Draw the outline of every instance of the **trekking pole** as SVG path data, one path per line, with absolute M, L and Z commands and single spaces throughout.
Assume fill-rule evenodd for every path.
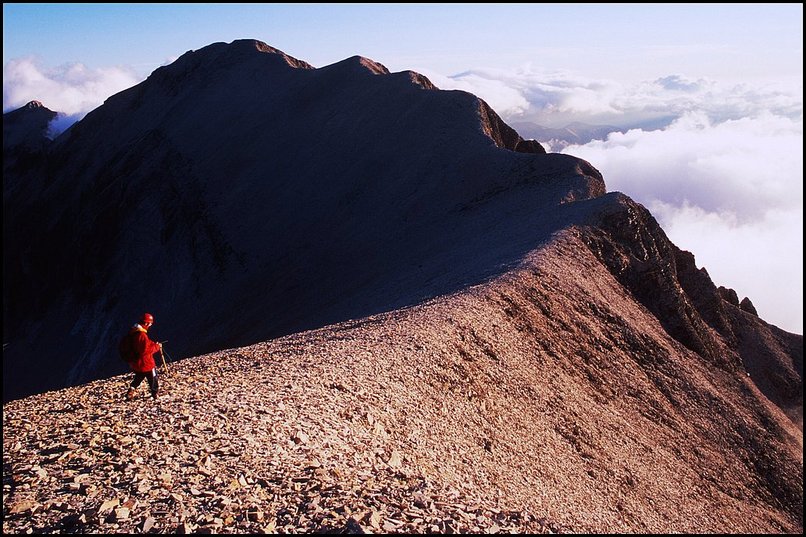
M 162 347 L 160 347 L 160 353 L 164 368 L 166 377 L 169 376 L 169 373 L 165 359 L 164 353 Z

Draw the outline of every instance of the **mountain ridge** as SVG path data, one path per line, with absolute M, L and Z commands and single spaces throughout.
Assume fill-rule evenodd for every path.
M 162 379 L 166 395 L 159 402 L 122 400 L 128 376 L 120 376 L 4 404 L 4 453 L 14 461 L 3 477 L 14 484 L 5 500 L 4 530 L 135 531 L 147 526 L 157 531 L 270 532 L 366 531 L 395 533 L 514 532 L 697 532 L 798 533 L 802 528 L 802 433 L 757 391 L 750 378 L 704 359 L 669 336 L 654 315 L 636 301 L 587 246 L 593 226 L 577 226 L 559 233 L 502 277 L 410 307 L 257 344 L 170 363 Z M 66 414 L 74 416 L 69 427 L 39 430 Z
M 446 532 L 802 532 L 802 335 L 786 333 L 756 317 L 750 302 L 719 286 L 669 239 L 646 208 L 607 186 L 594 165 L 569 155 L 552 154 L 517 134 L 482 100 L 466 92 L 437 90 L 425 77 L 409 71 L 394 73 L 359 55 L 317 70 L 259 41 L 241 40 L 188 52 L 135 87 L 122 91 L 14 169 L 4 181 L 4 398 L 4 476 L 4 532 L 275 532 L 325 531 Z M 114 352 L 116 340 L 143 310 L 156 314 L 152 337 L 168 342 L 176 361 L 160 373 L 165 396 L 156 402 L 122 399 L 129 376 Z M 25 127 L 41 140 L 41 122 Z

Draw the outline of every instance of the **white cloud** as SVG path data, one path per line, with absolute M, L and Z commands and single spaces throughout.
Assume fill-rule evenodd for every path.
M 697 265 L 706 268 L 715 284 L 733 288 L 737 291 L 740 301 L 744 295 L 750 298 L 762 319 L 788 331 L 803 334 L 803 209 L 769 211 L 753 222 L 740 223 L 735 214 L 709 212 L 688 204 L 680 206 L 654 202 L 649 207 L 671 240 L 679 247 L 694 253 Z
M 695 81 L 691 81 L 680 75 L 668 75 L 670 76 L 663 77 L 656 80 L 655 83 L 668 90 L 676 90 L 688 92 L 694 92 L 702 89 L 705 83 L 705 80 Z
M 4 65 L 3 74 L 3 113 L 17 108 L 33 100 L 41 101 L 48 108 L 62 114 L 51 126 L 52 131 L 61 131 L 93 109 L 98 107 L 111 95 L 137 84 L 140 80 L 133 70 L 122 67 L 115 67 L 91 69 L 79 63 L 68 64 L 53 68 L 46 68 L 32 58 L 20 58 L 11 60 Z
M 647 132 L 639 129 L 610 134 L 606 141 L 594 141 L 582 146 L 569 146 L 563 152 L 588 160 L 603 174 L 609 190 L 619 190 L 647 206 L 676 245 L 694 253 L 698 266 L 705 266 L 715 284 L 733 288 L 742 296 L 749 296 L 764 319 L 787 330 L 803 333 L 803 254 L 802 239 L 803 217 L 803 121 L 766 113 L 753 117 L 714 123 L 703 113 L 687 113 L 664 129 Z
M 463 90 L 482 98 L 500 115 L 509 116 L 522 114 L 530 107 L 530 103 L 518 89 L 507 85 L 506 81 L 469 75 L 465 78 L 448 77 L 430 70 L 425 69 L 417 71 L 425 76 L 440 89 L 451 90 Z
M 544 73 L 525 68 L 516 71 L 473 70 L 449 77 L 427 74 L 437 86 L 443 89 L 463 89 L 484 98 L 505 120 L 532 121 L 545 126 L 560 127 L 575 121 L 599 124 L 611 124 L 622 127 L 647 127 L 658 128 L 687 113 L 698 112 L 705 114 L 711 121 L 718 122 L 766 113 L 795 119 L 802 116 L 802 79 L 797 77 L 772 83 L 744 84 L 726 84 L 706 79 L 691 80 L 680 74 L 674 74 L 648 81 L 626 84 L 611 80 L 586 78 L 569 72 Z M 500 109 L 494 104 L 500 102 Z
M 768 114 L 714 124 L 702 113 L 687 113 L 664 129 L 652 131 L 635 129 L 622 133 L 611 133 L 605 141 L 594 141 L 582 146 L 569 146 L 563 151 L 589 161 L 604 173 L 610 189 L 620 190 L 640 200 L 656 200 L 680 206 L 687 202 L 711 212 L 733 211 L 741 221 L 757 218 L 768 210 L 801 207 L 803 190 L 802 121 Z
M 431 73 L 425 73 L 440 89 L 461 89 L 475 94 L 487 101 L 503 118 L 510 119 L 535 120 L 550 126 L 556 126 L 572 113 L 584 113 L 588 115 L 611 115 L 619 112 L 613 105 L 613 99 L 622 91 L 620 85 L 612 81 L 586 79 L 566 72 L 538 73 L 524 69 L 513 72 L 487 69 L 469 71 L 448 77 Z

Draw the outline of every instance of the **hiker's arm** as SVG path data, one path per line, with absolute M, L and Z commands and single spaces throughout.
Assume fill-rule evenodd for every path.
M 148 337 L 146 333 L 140 332 L 135 345 L 137 350 L 140 355 L 152 354 L 158 352 L 160 348 L 159 344 L 153 341 Z

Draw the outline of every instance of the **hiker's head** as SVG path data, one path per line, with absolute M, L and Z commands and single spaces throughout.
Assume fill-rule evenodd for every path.
M 140 321 L 141 325 L 142 325 L 147 328 L 151 326 L 152 325 L 154 321 L 154 317 L 149 313 L 144 313 Z

